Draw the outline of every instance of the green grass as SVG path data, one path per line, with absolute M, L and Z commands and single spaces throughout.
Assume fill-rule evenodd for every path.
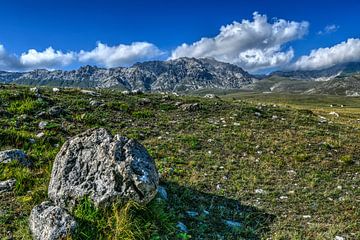
M 123 95 L 118 91 L 100 90 L 101 95 L 90 99 L 104 103 L 97 107 L 89 105 L 90 97 L 74 89 L 66 89 L 56 95 L 46 88 L 42 89 L 44 97 L 40 105 L 34 95 L 25 87 L 7 85 L 0 90 L 0 149 L 20 148 L 29 155 L 35 166 L 29 169 L 15 164 L 0 166 L 0 180 L 15 178 L 19 181 L 13 193 L 0 194 L 0 240 L 12 236 L 16 239 L 30 239 L 27 220 L 33 206 L 45 200 L 53 160 L 65 140 L 92 127 L 105 127 L 124 136 L 137 138 L 147 149 L 154 159 L 161 175 L 160 182 L 167 189 L 168 201 L 153 200 L 147 207 L 131 203 L 124 206 L 117 204 L 107 209 L 97 209 L 86 199 L 80 203 L 73 214 L 81 225 L 74 239 L 333 239 L 337 236 L 342 236 L 346 239 L 360 239 L 360 213 L 358 205 L 360 198 L 360 120 L 360 98 L 333 96 L 319 96 L 264 94 L 244 92 L 225 92 L 221 99 L 206 99 L 194 96 L 175 97 L 155 94 L 133 95 Z M 59 117 L 36 117 L 40 113 L 55 105 L 63 107 L 66 113 Z M 185 103 L 198 103 L 202 106 L 198 111 L 188 112 L 176 106 L 178 102 Z M 183 222 L 189 230 L 188 234 L 178 231 L 176 227 L 177 222 Z M 237 229 L 228 227 L 225 220 L 241 222 L 241 227 Z M 38 129 L 39 121 L 48 121 L 48 127 L 43 130 Z M 141 104 L 140 98 L 150 98 L 150 104 Z M 194 211 L 199 214 L 192 218 L 186 211 Z M 319 116 L 325 116 L 328 122 L 320 123 Z M 42 130 L 46 135 L 42 138 L 35 137 Z M 333 111 L 339 113 L 339 118 L 328 114 Z M 29 138 L 35 139 L 35 143 L 30 143 Z

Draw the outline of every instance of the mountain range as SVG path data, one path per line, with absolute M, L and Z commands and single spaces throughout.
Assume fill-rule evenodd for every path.
M 353 96 L 360 96 L 360 62 L 355 62 L 333 66 L 327 69 L 307 71 L 277 71 L 265 76 L 252 75 L 235 65 L 221 62 L 208 58 L 180 58 L 175 60 L 161 61 L 151 61 L 135 64 L 129 67 L 103 68 L 92 66 L 84 66 L 76 70 L 65 71 L 59 70 L 52 71 L 41 69 L 25 72 L 10 72 L 0 71 L 0 83 L 25 84 L 25 85 L 90 88 L 119 88 L 125 90 L 137 90 L 157 92 L 162 91 L 170 92 L 195 91 L 203 89 L 236 89 L 267 92 L 295 92 L 307 94 L 337 94 Z

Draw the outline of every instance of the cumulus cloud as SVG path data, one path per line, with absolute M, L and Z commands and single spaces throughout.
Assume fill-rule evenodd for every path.
M 251 70 L 255 71 L 259 69 L 280 66 L 289 63 L 294 55 L 293 49 L 289 48 L 284 50 L 284 45 L 291 41 L 302 38 L 308 31 L 309 23 L 305 21 L 300 22 L 288 21 L 281 19 L 277 19 L 273 22 L 269 22 L 266 15 L 262 15 L 256 12 L 253 15 L 253 21 L 243 20 L 240 22 L 234 22 L 226 26 L 222 26 L 218 35 L 212 38 L 203 38 L 196 42 L 189 44 L 185 43 L 178 47 L 172 52 L 171 59 L 175 59 L 181 57 L 211 57 L 221 61 L 227 62 L 239 65 L 247 70 Z
M 334 24 L 330 25 L 325 26 L 325 28 L 317 33 L 320 35 L 322 35 L 331 33 L 336 32 L 339 28 L 339 26 Z
M 80 52 L 64 52 L 59 50 L 55 50 L 51 46 L 43 51 L 39 51 L 35 49 L 31 49 L 23 53 L 19 56 L 8 54 L 4 46 L 0 44 L 0 70 L 19 71 L 31 70 L 40 68 L 51 69 L 59 69 L 74 63 L 93 64 L 109 67 L 125 66 L 130 65 L 136 62 L 150 60 L 158 58 L 164 54 L 164 53 L 151 43 L 143 42 L 135 42 L 129 45 L 122 44 L 114 46 L 109 46 L 99 42 L 94 50 L 88 51 L 81 50 Z
M 82 62 L 94 62 L 101 65 L 108 67 L 125 66 L 130 65 L 136 62 L 141 61 L 149 60 L 157 58 L 164 53 L 160 50 L 153 44 L 146 42 L 135 42 L 129 45 L 122 44 L 115 46 L 109 46 L 105 44 L 99 42 L 96 48 L 90 51 L 80 51 L 79 56 L 79 60 Z
M 57 67 L 61 67 L 69 65 L 75 60 L 75 53 L 72 52 L 64 53 L 63 52 L 58 50 L 56 51 L 51 47 L 50 47 L 45 50 L 41 52 L 38 52 L 38 51 L 34 49 L 30 49 L 27 53 L 22 53 L 19 59 L 20 64 L 25 68 L 27 69 L 40 68 L 48 68 L 46 69 Z
M 291 68 L 297 70 L 313 70 L 324 69 L 342 63 L 360 61 L 360 39 L 356 38 L 357 39 L 351 38 L 346 41 L 340 43 L 331 47 L 312 50 L 310 54 L 305 56 L 300 57 L 296 62 L 292 64 Z

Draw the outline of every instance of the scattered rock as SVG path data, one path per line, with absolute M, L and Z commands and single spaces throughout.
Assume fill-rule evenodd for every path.
M 243 225 L 239 222 L 229 220 L 225 220 L 224 222 L 228 227 L 233 228 L 241 228 L 242 226 Z
M 44 118 L 46 116 L 46 112 L 43 111 L 41 112 L 36 115 L 38 119 L 39 118 Z
M 183 104 L 180 102 L 176 102 L 174 105 L 177 107 Z
M 339 114 L 336 112 L 333 111 L 328 114 L 331 115 L 332 115 L 336 117 L 339 117 Z
M 60 107 L 58 106 L 54 106 L 52 107 L 48 110 L 48 114 L 53 117 L 57 117 L 61 115 L 63 112 L 64 114 L 64 110 Z
M 265 190 L 261 189 L 255 189 L 255 193 L 258 194 L 264 194 L 267 192 Z
M 136 90 L 131 91 L 132 94 L 137 95 L 143 94 L 142 90 L 138 89 L 134 89 Z
M 16 179 L 11 179 L 4 181 L 0 181 L 0 193 L 7 192 L 9 192 L 13 190 L 15 186 L 16 182 Z
M 341 236 L 335 236 L 334 240 L 345 240 L 345 238 Z
M 31 166 L 31 162 L 28 159 L 27 155 L 22 151 L 18 149 L 14 149 L 10 150 L 2 151 L 0 153 L 0 163 L 9 163 L 17 160 L 20 163 L 25 166 Z
M 40 130 L 41 129 L 45 129 L 45 128 L 48 124 L 49 123 L 45 121 L 41 121 L 38 126 Z
M 50 202 L 44 202 L 39 205 L 35 206 L 32 210 L 30 215 L 29 222 L 30 229 L 34 239 L 39 240 L 56 240 L 65 239 L 71 236 L 75 231 L 77 225 L 73 217 L 65 210 L 57 206 L 55 206 Z
M 52 88 L 52 91 L 55 92 L 60 92 L 60 89 L 58 88 Z
M 86 196 L 87 196 L 97 205 L 110 204 L 116 199 L 128 200 L 131 199 L 141 203 L 145 204 L 152 200 L 157 192 L 159 178 L 154 161 L 147 152 L 145 148 L 135 140 L 125 138 L 119 135 L 112 136 L 107 130 L 101 128 L 99 129 L 91 129 L 65 142 L 55 159 L 52 171 L 48 192 L 49 198 L 56 204 L 67 209 L 71 209 L 77 201 Z
M 183 232 L 188 233 L 188 229 L 184 223 L 180 222 L 178 222 L 176 226 L 181 232 Z
M 188 216 L 193 218 L 198 216 L 199 215 L 198 212 L 192 211 L 186 211 L 186 213 Z
M 254 112 L 255 116 L 260 117 L 262 116 L 260 112 L 255 112 L 255 114 Z
M 37 138 L 41 138 L 45 136 L 45 133 L 43 132 L 41 132 L 36 135 Z
M 93 96 L 100 96 L 100 94 L 94 91 L 89 90 L 85 90 L 83 89 L 79 91 L 81 92 L 81 93 Z
M 199 110 L 201 107 L 199 103 L 193 103 L 191 104 L 183 104 L 180 106 L 183 111 L 187 111 L 192 112 Z
M 321 116 L 319 116 L 319 123 L 326 123 L 327 121 L 327 119 L 325 117 Z
M 164 200 L 168 200 L 168 195 L 166 190 L 165 187 L 161 186 L 158 186 L 157 192 L 158 192 L 160 198 Z
M 147 105 L 151 103 L 151 100 L 148 98 L 141 98 L 143 99 L 139 99 L 139 104 L 142 105 Z
M 219 98 L 219 97 L 214 94 L 207 94 L 203 97 L 206 98 L 212 99 Z
M 40 89 L 36 87 L 32 87 L 34 88 L 30 88 L 30 91 L 36 93 L 34 94 L 39 94 L 40 93 Z
M 90 100 L 90 105 L 96 107 L 101 105 L 101 103 L 99 101 L 93 100 L 91 102 Z

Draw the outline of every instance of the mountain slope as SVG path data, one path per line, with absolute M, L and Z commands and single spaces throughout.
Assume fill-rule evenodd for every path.
M 129 68 L 122 67 L 106 69 L 89 66 L 84 66 L 77 70 L 67 71 L 55 70 L 57 71 L 39 70 L 23 73 L 18 73 L 0 72 L 0 82 L 21 84 L 34 85 L 93 88 L 93 87 L 104 88 L 113 87 L 131 90 L 139 89 L 145 91 L 178 91 L 208 88 L 218 88 L 225 89 L 240 88 L 245 85 L 252 83 L 254 79 L 252 76 L 239 67 L 231 64 L 219 62 L 212 59 L 179 58 L 181 59 L 165 61 L 153 61 L 135 64 Z
M 351 62 L 349 63 L 341 64 L 333 66 L 329 68 L 318 70 L 302 71 L 304 70 L 292 71 L 277 71 L 272 73 L 271 76 L 287 77 L 288 78 L 300 80 L 308 80 L 323 81 L 327 81 L 333 79 L 338 76 L 348 75 L 351 74 L 360 73 L 360 62 Z

